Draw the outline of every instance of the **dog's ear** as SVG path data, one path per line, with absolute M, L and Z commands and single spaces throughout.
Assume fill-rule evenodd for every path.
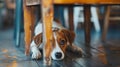
M 42 42 L 42 33 L 39 34 L 35 36 L 33 37 L 35 38 L 33 38 L 36 45 L 39 46 Z
M 72 31 L 67 30 L 65 29 L 60 30 L 63 32 L 67 40 L 68 40 L 70 44 L 68 45 L 72 45 L 72 44 L 74 41 L 75 37 L 75 33 Z

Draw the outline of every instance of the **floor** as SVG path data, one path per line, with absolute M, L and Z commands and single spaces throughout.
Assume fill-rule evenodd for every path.
M 74 54 L 70 52 L 68 54 L 65 58 L 65 59 L 60 61 L 56 61 L 52 60 L 52 65 L 49 67 L 120 67 L 120 25 L 118 25 L 114 27 L 109 29 L 107 38 L 106 42 L 102 42 L 100 36 L 101 38 L 101 32 L 95 32 L 93 28 L 91 34 L 91 44 L 90 49 L 89 49 L 92 54 L 92 56 L 90 57 L 87 56 L 87 53 L 85 53 L 83 57 L 79 57 L 76 53 Z M 24 38 L 24 33 L 22 33 L 21 42 L 21 46 L 19 48 L 15 47 L 14 41 L 13 38 L 13 28 L 8 28 L 10 29 L 0 30 L 0 67 L 45 67 L 42 59 L 37 60 L 33 60 L 29 57 L 26 57 L 24 54 L 24 41 L 23 36 Z M 83 29 L 79 29 L 76 33 L 77 37 L 76 35 L 75 44 L 77 45 L 83 49 L 83 51 L 85 51 L 87 47 L 85 47 L 84 37 L 84 33 Z

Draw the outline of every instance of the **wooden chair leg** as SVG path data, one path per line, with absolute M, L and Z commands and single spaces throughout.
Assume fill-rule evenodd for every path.
M 28 56 L 30 52 L 30 44 L 33 34 L 33 32 L 32 32 L 34 28 L 35 17 L 34 12 L 34 7 L 33 6 L 29 7 L 26 6 L 24 2 L 24 7 L 23 5 L 24 9 L 24 23 L 25 37 L 25 54 Z
M 16 14 L 15 19 L 16 17 L 15 24 L 15 31 L 14 29 L 15 33 L 14 32 L 15 39 L 15 44 L 18 48 L 20 45 L 20 38 L 21 34 L 19 33 L 21 33 L 20 28 L 21 30 L 22 17 L 22 2 L 23 4 L 22 0 L 17 0 L 16 3 L 16 7 L 15 12 L 16 12 L 15 16 Z
M 105 41 L 106 40 L 106 36 L 109 23 L 110 10 L 110 6 L 107 6 L 107 9 L 104 21 L 104 26 L 102 36 L 102 41 Z
M 42 17 L 43 21 L 42 19 L 43 23 L 43 42 L 44 46 L 43 49 L 43 54 L 44 64 L 51 65 L 51 57 L 52 45 L 53 47 L 52 42 L 52 36 L 53 38 L 52 33 L 52 29 L 53 15 L 53 0 L 47 0 L 50 2 L 48 2 L 45 0 L 41 0 L 41 4 L 42 2 L 41 7 L 42 13 Z
M 84 5 L 84 12 L 85 24 L 84 22 L 85 28 L 85 42 L 86 44 L 90 44 L 90 35 L 91 25 L 90 20 L 91 16 L 90 9 L 90 5 L 86 5 L 85 7 Z
M 85 51 L 87 55 L 87 57 L 91 57 L 91 52 L 90 45 L 90 41 L 91 37 L 90 36 L 91 24 L 90 20 L 91 16 L 90 9 L 90 5 L 85 5 L 84 8 L 84 17 L 85 21 L 84 19 L 85 32 Z
M 69 17 L 68 15 L 69 28 L 71 31 L 74 31 L 74 27 L 73 16 L 73 7 L 69 7 L 68 10 L 69 15 L 68 13 Z

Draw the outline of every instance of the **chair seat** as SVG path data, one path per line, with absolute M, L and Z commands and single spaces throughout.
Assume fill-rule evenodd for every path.
M 26 0 L 26 4 L 27 6 L 34 5 L 38 5 L 40 2 L 40 0 Z

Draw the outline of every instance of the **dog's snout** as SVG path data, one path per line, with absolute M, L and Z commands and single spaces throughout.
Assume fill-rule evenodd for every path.
M 56 52 L 55 55 L 57 59 L 60 59 L 62 57 L 62 53 L 60 52 Z

